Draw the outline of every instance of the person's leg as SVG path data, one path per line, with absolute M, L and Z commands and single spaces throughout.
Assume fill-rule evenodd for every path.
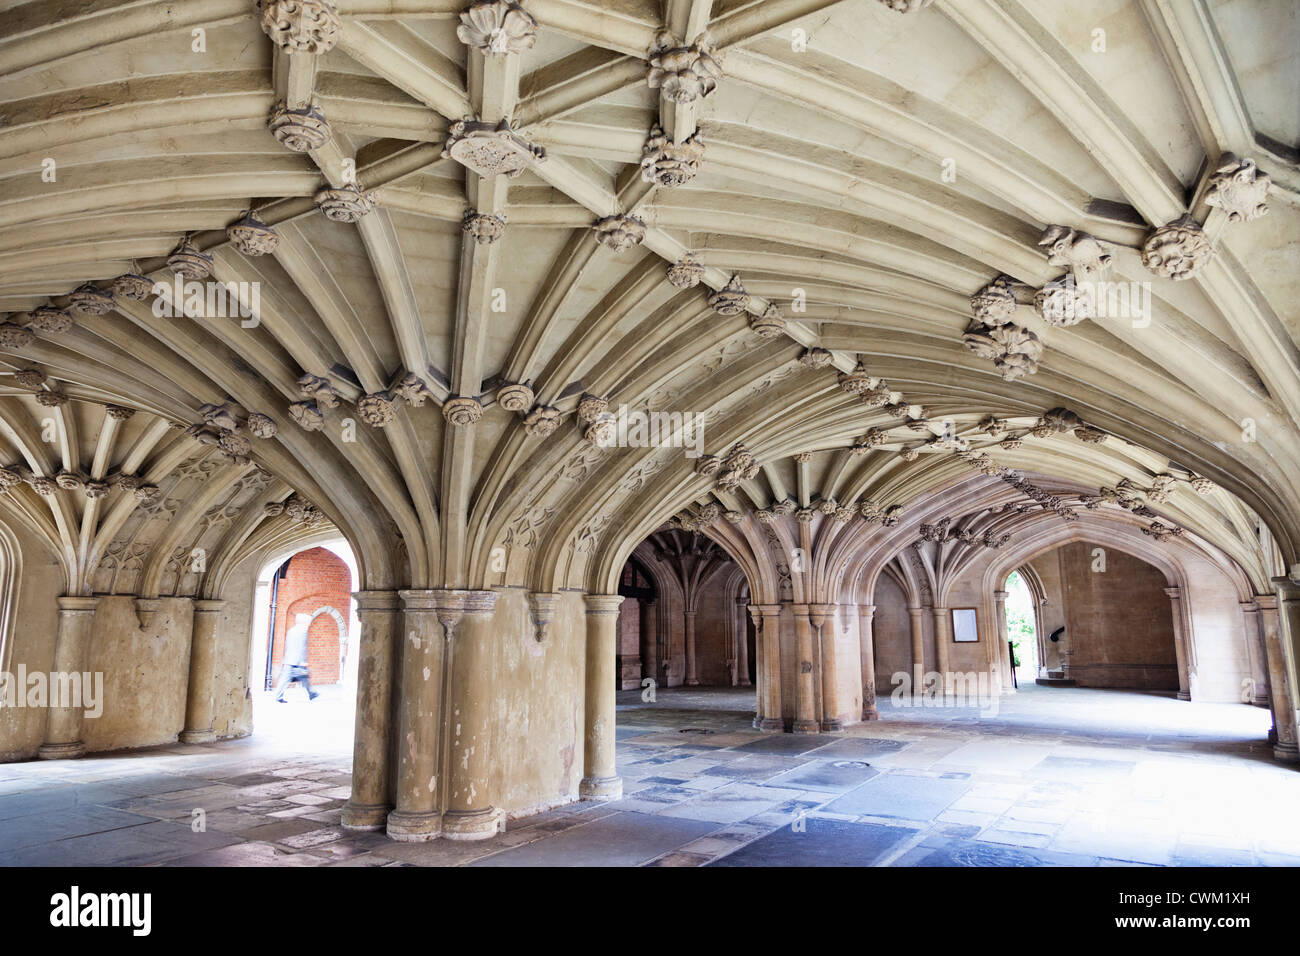
M 308 692 L 309 700 L 313 700 L 319 695 L 311 687 L 309 671 L 304 667 L 298 678 Z
M 279 702 L 285 702 L 284 693 L 288 685 L 292 680 L 292 668 L 288 666 L 283 666 L 281 670 L 275 690 L 275 700 Z

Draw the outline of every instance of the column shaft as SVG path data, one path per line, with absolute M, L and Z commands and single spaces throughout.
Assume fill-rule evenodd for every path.
M 450 751 L 447 808 L 442 817 L 442 833 L 447 839 L 470 840 L 489 838 L 499 830 L 500 811 L 487 802 L 491 769 L 491 720 L 495 680 L 495 632 L 492 613 L 498 595 L 492 591 L 468 591 L 465 596 L 465 613 L 457 626 L 450 663 L 452 673 L 449 741 Z
M 615 595 L 587 595 L 587 636 L 585 669 L 586 675 L 584 713 L 584 776 L 580 784 L 580 795 L 583 799 L 614 800 L 622 796 L 622 784 L 615 767 L 615 717 L 616 713 L 615 670 L 618 613 L 623 597 Z
M 685 659 L 686 673 L 684 683 L 688 686 L 695 686 L 699 684 L 696 671 L 696 635 L 695 630 L 696 612 L 688 609 L 684 612 L 685 626 Z
M 1273 707 L 1276 740 L 1274 744 L 1274 758 L 1287 762 L 1300 762 L 1300 743 L 1297 739 L 1296 715 L 1291 667 L 1287 652 L 1287 642 L 1293 649 L 1300 638 L 1300 586 L 1286 578 L 1273 578 L 1279 594 L 1266 605 L 1263 597 L 1258 600 L 1265 614 L 1266 640 L 1270 673 L 1270 696 Z
M 1251 687 L 1250 702 L 1255 705 L 1265 707 L 1269 706 L 1269 679 L 1267 657 L 1260 606 L 1256 601 L 1241 602 L 1243 613 L 1246 646 L 1250 670 Z
M 398 708 L 398 754 L 396 808 L 388 814 L 387 833 L 393 839 L 410 842 L 431 840 L 439 834 L 441 823 L 439 791 L 443 769 L 439 745 L 443 720 L 445 655 L 460 613 L 447 598 L 455 592 L 423 590 L 400 590 L 402 602 L 403 649 Z
M 382 830 L 392 805 L 392 746 L 394 666 L 396 636 L 403 625 L 397 591 L 374 590 L 355 592 L 360 631 L 357 643 L 357 681 L 352 780 L 352 793 L 342 812 L 342 825 L 349 830 Z
M 877 700 L 874 652 L 873 622 L 875 605 L 859 605 L 860 661 L 863 698 L 862 721 L 879 719 Z
M 918 607 L 909 607 L 911 647 L 912 651 L 913 681 L 912 694 L 916 699 L 924 696 L 924 688 L 925 669 L 923 643 L 923 609 Z
M 206 743 L 216 739 L 214 728 L 214 688 L 217 649 L 217 628 L 225 602 L 218 600 L 194 600 L 193 605 L 192 629 L 185 726 L 178 738 L 182 743 Z
M 941 695 L 946 695 L 950 687 L 949 668 L 949 646 L 951 639 L 951 617 L 948 607 L 932 607 L 933 619 L 936 668 L 939 675 L 938 689 Z
M 780 654 L 780 605 L 751 605 L 750 610 L 756 629 L 756 646 L 757 708 L 754 728 L 765 731 L 783 731 L 785 726 L 782 711 Z
M 736 613 L 738 632 L 737 636 L 736 661 L 737 685 L 744 687 L 752 686 L 748 673 L 749 668 L 748 645 L 748 616 L 746 599 L 738 597 Z
M 996 638 L 998 645 L 996 659 L 998 665 L 1000 692 L 1011 693 L 1015 691 L 1014 668 L 1014 660 L 1011 653 L 1008 624 L 1006 613 L 1006 600 L 1009 592 L 999 590 L 994 592 L 995 607 Z
M 816 711 L 816 690 L 813 660 L 814 649 L 812 624 L 809 617 L 810 610 L 807 604 L 797 604 L 793 606 L 796 641 L 796 712 L 792 730 L 796 734 L 815 734 L 820 728 Z
M 1191 700 L 1187 642 L 1190 638 L 1185 629 L 1181 601 L 1181 588 L 1177 587 L 1165 588 L 1165 593 L 1170 597 L 1172 614 L 1179 685 L 1178 700 Z
M 658 669 L 657 622 L 657 602 L 653 600 L 645 600 L 640 603 L 641 647 L 642 675 L 653 679 L 658 682 L 660 677 Z
M 836 645 L 836 606 L 832 604 L 811 605 L 810 617 L 814 626 L 819 644 L 821 666 L 820 677 L 822 709 L 821 730 L 831 732 L 843 730 L 843 723 L 839 716 L 840 711 L 837 674 Z
M 75 758 L 84 755 L 85 745 L 81 739 L 85 700 L 76 699 L 58 700 L 64 690 L 71 690 L 74 684 L 80 687 L 89 659 L 89 647 L 94 614 L 98 599 L 94 597 L 63 596 L 58 598 L 59 613 L 53 665 L 56 686 L 51 686 L 45 739 L 37 755 L 43 759 Z

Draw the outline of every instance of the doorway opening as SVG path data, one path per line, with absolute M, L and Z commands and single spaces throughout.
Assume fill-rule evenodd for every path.
M 1007 578 L 1005 589 L 1007 593 L 1006 605 L 1007 633 L 1011 648 L 1011 658 L 1018 686 L 1032 685 L 1040 675 L 1039 635 L 1037 628 L 1037 603 L 1031 590 L 1019 571 L 1013 571 Z
M 255 588 L 249 686 L 252 694 L 254 733 L 261 737 L 272 737 L 293 750 L 323 752 L 351 745 L 355 707 L 359 626 L 352 594 L 358 583 L 356 559 L 346 541 L 337 539 L 269 560 L 262 569 Z

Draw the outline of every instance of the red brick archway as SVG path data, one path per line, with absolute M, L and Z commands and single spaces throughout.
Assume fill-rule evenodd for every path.
M 351 596 L 351 573 L 346 563 L 327 548 L 317 547 L 297 553 L 287 563 L 287 569 L 277 589 L 271 672 L 278 673 L 283 654 L 285 633 L 294 623 L 298 614 L 314 616 L 309 632 L 308 654 L 312 683 L 322 685 L 337 683 L 340 679 L 340 618 L 346 635 Z M 338 618 L 328 610 L 337 611 Z

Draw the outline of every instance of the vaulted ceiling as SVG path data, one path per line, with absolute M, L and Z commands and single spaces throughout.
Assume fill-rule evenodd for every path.
M 482 0 L 211 0 L 0 3 L 0 371 L 0 429 L 11 476 L 0 509 L 42 531 L 65 558 L 71 590 L 198 591 L 205 585 L 166 570 L 203 542 L 218 566 L 328 519 L 353 543 L 366 585 L 611 587 L 632 548 L 665 523 L 793 507 L 874 523 L 981 474 L 988 489 L 1030 486 L 1059 499 L 1041 511 L 1098 506 L 1182 531 L 1235 558 L 1258 583 L 1300 557 L 1300 128 L 1297 12 L 1287 0 L 938 0 L 617 0 Z M 605 414 L 623 407 L 698 415 L 707 458 L 687 458 L 680 447 L 608 447 Z M 1083 321 L 1052 312 L 1052 282 L 1101 276 L 1150 296 L 1150 313 L 1101 309 Z M 166 528 L 132 532 L 139 483 L 177 503 Z M 106 584 L 96 561 L 149 542 L 139 581 Z M 235 284 L 242 309 L 172 291 L 187 278 Z M 39 434 L 49 407 L 64 417 L 52 443 Z M 211 530 L 213 509 L 230 509 L 235 531 Z M 207 461 L 207 481 L 168 491 Z M 105 484 L 104 502 L 85 496 L 87 482 Z M 119 425 L 104 405 L 138 411 Z

